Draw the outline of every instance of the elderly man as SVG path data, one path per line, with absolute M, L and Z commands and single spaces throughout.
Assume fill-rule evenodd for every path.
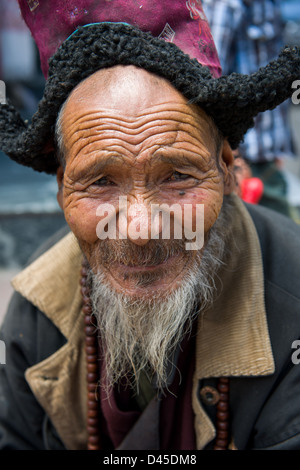
M 15 293 L 1 331 L 7 350 L 7 364 L 1 366 L 0 449 L 38 449 L 167 450 L 300 448 L 300 402 L 297 391 L 300 378 L 295 348 L 299 335 L 299 228 L 291 221 L 265 209 L 245 206 L 233 193 L 234 183 L 232 148 L 236 148 L 258 112 L 280 103 L 291 94 L 291 85 L 300 70 L 299 51 L 286 49 L 279 60 L 250 77 L 236 76 L 218 78 L 218 65 L 200 2 L 172 2 L 175 13 L 197 25 L 202 62 L 184 54 L 178 46 L 154 37 L 134 26 L 113 21 L 79 27 L 52 56 L 43 101 L 28 128 L 9 104 L 0 107 L 1 145 L 10 157 L 35 169 L 57 174 L 59 202 L 71 232 L 57 235 L 13 281 Z M 162 213 L 152 218 L 152 207 L 167 208 L 169 236 L 164 236 L 166 223 Z M 182 236 L 175 236 L 180 225 Z M 204 220 L 199 214 L 204 206 Z M 170 25 L 166 30 L 170 41 Z

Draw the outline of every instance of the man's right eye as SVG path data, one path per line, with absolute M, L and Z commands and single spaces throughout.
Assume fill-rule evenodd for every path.
M 114 184 L 109 178 L 105 177 L 102 177 L 100 178 L 93 183 L 93 185 L 101 186 L 114 185 Z

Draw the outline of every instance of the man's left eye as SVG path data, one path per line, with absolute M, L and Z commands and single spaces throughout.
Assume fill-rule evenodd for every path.
M 191 177 L 191 175 L 178 172 L 179 171 L 174 171 L 171 176 L 167 178 L 167 181 L 178 181 L 185 180 Z

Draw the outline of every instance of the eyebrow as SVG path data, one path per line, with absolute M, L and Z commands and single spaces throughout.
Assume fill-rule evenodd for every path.
M 88 164 L 87 168 L 91 167 L 95 168 L 99 171 L 104 169 L 108 166 L 113 166 L 118 164 L 122 162 L 123 160 L 122 156 L 114 154 L 112 155 L 108 155 L 104 156 L 102 155 L 99 159 L 98 158 L 94 164 Z
M 157 154 L 152 157 L 150 164 L 154 164 L 158 161 L 170 164 L 174 166 L 185 167 L 196 167 L 200 169 L 203 165 L 205 161 L 204 157 L 199 154 L 188 152 L 192 154 L 189 156 L 184 154 L 187 152 L 183 150 L 173 149 L 172 153 L 177 152 L 177 155 L 169 155 L 164 152 L 159 151 Z
M 102 156 L 98 159 L 94 159 L 89 162 L 83 162 L 83 165 L 76 166 L 72 173 L 83 176 L 85 177 L 93 172 L 95 173 L 100 173 L 104 171 L 108 166 L 114 166 L 120 164 L 123 160 L 121 156 L 115 154 L 111 155 Z M 84 155 L 80 157 L 84 159 Z
M 184 155 L 181 154 L 177 156 L 170 156 L 162 154 L 163 155 L 153 157 L 156 158 L 163 162 L 168 163 L 169 163 L 175 166 L 179 164 L 189 165 L 193 165 L 193 161 L 188 157 Z

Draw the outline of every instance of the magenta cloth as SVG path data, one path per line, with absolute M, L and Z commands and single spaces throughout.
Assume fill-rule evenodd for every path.
M 64 0 L 18 0 L 22 16 L 30 30 L 39 50 L 42 70 L 46 77 L 48 72 L 48 61 L 62 43 L 80 26 L 92 23 L 105 22 L 122 22 L 137 26 L 143 31 L 151 32 L 153 36 L 158 37 L 166 41 L 174 43 L 192 58 L 196 58 L 202 65 L 208 66 L 213 76 L 217 77 L 221 75 L 221 68 L 215 45 L 200 0 Z

